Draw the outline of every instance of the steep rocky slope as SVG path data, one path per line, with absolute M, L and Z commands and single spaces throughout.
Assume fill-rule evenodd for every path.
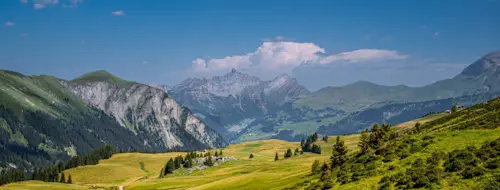
M 124 81 L 104 71 L 90 73 L 64 84 L 74 93 L 83 99 L 86 103 L 97 108 L 114 117 L 120 125 L 130 130 L 142 139 L 145 146 L 158 147 L 164 147 L 169 150 L 222 147 L 226 145 L 222 137 L 195 117 L 189 110 L 178 103 L 166 94 L 163 90 L 146 85 L 132 82 Z
M 0 169 L 7 167 L 23 168 L 42 167 L 62 160 L 66 160 L 73 155 L 85 155 L 102 146 L 109 144 L 121 151 L 129 151 L 133 150 L 151 152 L 159 152 L 175 150 L 190 150 L 225 146 L 226 142 L 216 133 L 199 120 L 188 110 L 176 102 L 163 91 L 159 89 L 136 83 L 125 81 L 103 71 L 90 73 L 72 81 L 66 81 L 49 76 L 26 76 L 16 72 L 0 70 Z

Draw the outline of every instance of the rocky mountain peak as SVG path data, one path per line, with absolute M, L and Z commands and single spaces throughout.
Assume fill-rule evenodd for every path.
M 479 76 L 484 73 L 490 70 L 496 69 L 500 67 L 500 51 L 494 51 L 484 56 L 472 64 L 465 68 L 461 74 L 466 76 L 473 77 Z

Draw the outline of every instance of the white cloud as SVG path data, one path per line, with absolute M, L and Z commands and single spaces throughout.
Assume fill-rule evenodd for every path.
M 222 71 L 227 71 L 233 68 L 256 72 L 270 72 L 281 73 L 289 71 L 302 64 L 325 64 L 340 61 L 355 62 L 378 61 L 406 59 L 408 57 L 393 50 L 373 49 L 362 49 L 326 56 L 324 49 L 313 43 L 305 43 L 285 41 L 268 41 L 263 43 L 253 52 L 242 55 L 227 56 L 223 58 L 206 59 L 198 58 L 192 61 L 191 70 L 200 73 L 214 73 Z
M 44 4 L 33 4 L 33 8 L 36 10 L 42 9 L 46 7 L 45 6 Z
M 18 37 L 24 38 L 28 36 L 30 34 L 26 33 L 22 33 L 18 35 L 20 36 Z
M 396 51 L 392 50 L 374 49 L 361 49 L 352 51 L 348 52 L 345 52 L 325 57 L 323 57 L 320 61 L 321 64 L 325 64 L 334 62 L 338 61 L 359 62 L 374 61 L 397 60 L 406 59 L 408 55 L 402 55 Z
M 433 37 L 435 37 L 436 38 L 440 36 L 440 33 L 439 32 L 435 32 L 433 35 Z
M 15 23 L 10 21 L 6 21 L 8 22 L 5 22 L 4 26 L 6 27 L 10 27 L 15 25 Z
M 306 62 L 313 62 L 319 59 L 318 53 L 325 53 L 325 50 L 312 43 L 302 43 L 278 41 L 280 42 L 265 42 L 254 51 L 245 55 L 226 56 L 226 57 L 218 59 L 212 59 L 206 60 L 199 58 L 192 61 L 192 70 L 200 72 L 207 72 L 230 69 L 232 68 L 241 69 L 258 68 L 270 70 L 289 69 Z
M 118 11 L 114 11 L 113 10 L 112 15 L 119 16 L 124 16 L 125 14 L 126 13 L 122 10 L 116 10 Z
M 28 0 L 20 0 L 20 2 L 24 4 L 28 3 Z

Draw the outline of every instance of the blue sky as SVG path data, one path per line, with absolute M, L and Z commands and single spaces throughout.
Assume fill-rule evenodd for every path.
M 174 1 L 154 0 L 145 1 L 97 0 L 1 0 L 0 5 L 0 68 L 28 74 L 47 74 L 66 79 L 71 79 L 87 72 L 104 69 L 123 78 L 141 82 L 173 85 L 188 77 L 203 77 L 223 74 L 234 68 L 268 80 L 282 73 L 291 74 L 312 90 L 327 85 L 341 85 L 360 80 L 365 80 L 388 85 L 404 84 L 418 86 L 456 75 L 467 65 L 489 52 L 500 49 L 500 0 L 434 0 L 404 1 L 398 0 L 376 1 L 369 0 L 315 1 L 186 1 Z

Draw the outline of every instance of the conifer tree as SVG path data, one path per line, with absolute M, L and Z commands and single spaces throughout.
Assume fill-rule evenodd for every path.
M 165 170 L 165 174 L 163 175 L 167 176 L 165 175 L 170 174 L 174 172 L 175 168 L 175 162 L 171 157 L 167 163 Z
M 159 178 L 163 178 L 164 176 L 164 168 L 162 168 L 160 174 Z
M 382 137 L 381 130 L 378 124 L 379 123 L 375 123 L 372 128 L 371 132 L 369 136 L 370 147 L 375 150 L 378 149 L 382 142 Z
M 210 156 L 208 157 L 207 158 L 207 159 L 204 164 L 205 165 L 211 167 L 209 166 L 213 166 L 213 164 L 212 157 Z
M 343 140 L 340 140 L 340 136 L 338 136 L 337 135 L 336 142 L 334 145 L 332 156 L 331 155 L 332 168 L 338 167 L 343 165 L 348 160 L 347 153 L 348 151 L 346 146 L 345 145 Z
M 249 157 L 250 159 L 254 158 L 254 156 L 251 152 Z
M 220 154 L 216 151 L 215 150 L 215 155 L 214 156 L 218 157 L 219 155 Z
M 294 152 L 294 156 L 295 154 L 296 156 L 300 154 L 298 153 L 300 153 L 298 148 L 296 148 Z
M 223 154 L 222 150 L 220 150 L 219 155 L 219 156 L 223 156 Z
M 179 169 L 180 168 L 182 163 L 180 158 L 178 157 L 176 157 L 174 161 L 174 167 L 175 169 Z
M 72 181 L 72 179 L 71 174 L 69 174 L 68 177 L 67 183 L 70 184 L 74 183 Z
M 321 171 L 320 162 L 317 160 L 316 159 L 313 163 L 311 170 L 312 174 L 319 174 Z
M 65 175 L 63 171 L 61 174 L 60 181 L 58 182 L 62 183 L 66 183 Z
M 415 127 L 415 132 L 418 133 L 422 132 L 421 131 L 421 124 L 422 123 L 418 122 L 416 123 L 414 129 Z
M 331 189 L 333 186 L 333 181 L 331 175 L 331 171 L 329 170 L 325 170 L 327 171 L 324 171 L 322 175 L 321 180 L 323 182 L 323 186 L 322 189 L 324 190 Z
M 369 135 L 367 130 L 363 130 L 361 133 L 360 138 L 360 142 L 359 140 L 358 146 L 360 149 L 362 154 L 366 154 L 370 152 L 370 142 Z
M 292 156 L 293 154 L 290 148 L 288 149 L 287 150 L 285 154 L 284 153 L 284 158 L 288 158 Z
M 275 158 L 274 160 L 277 161 L 279 160 L 279 157 L 277 152 L 276 151 Z

